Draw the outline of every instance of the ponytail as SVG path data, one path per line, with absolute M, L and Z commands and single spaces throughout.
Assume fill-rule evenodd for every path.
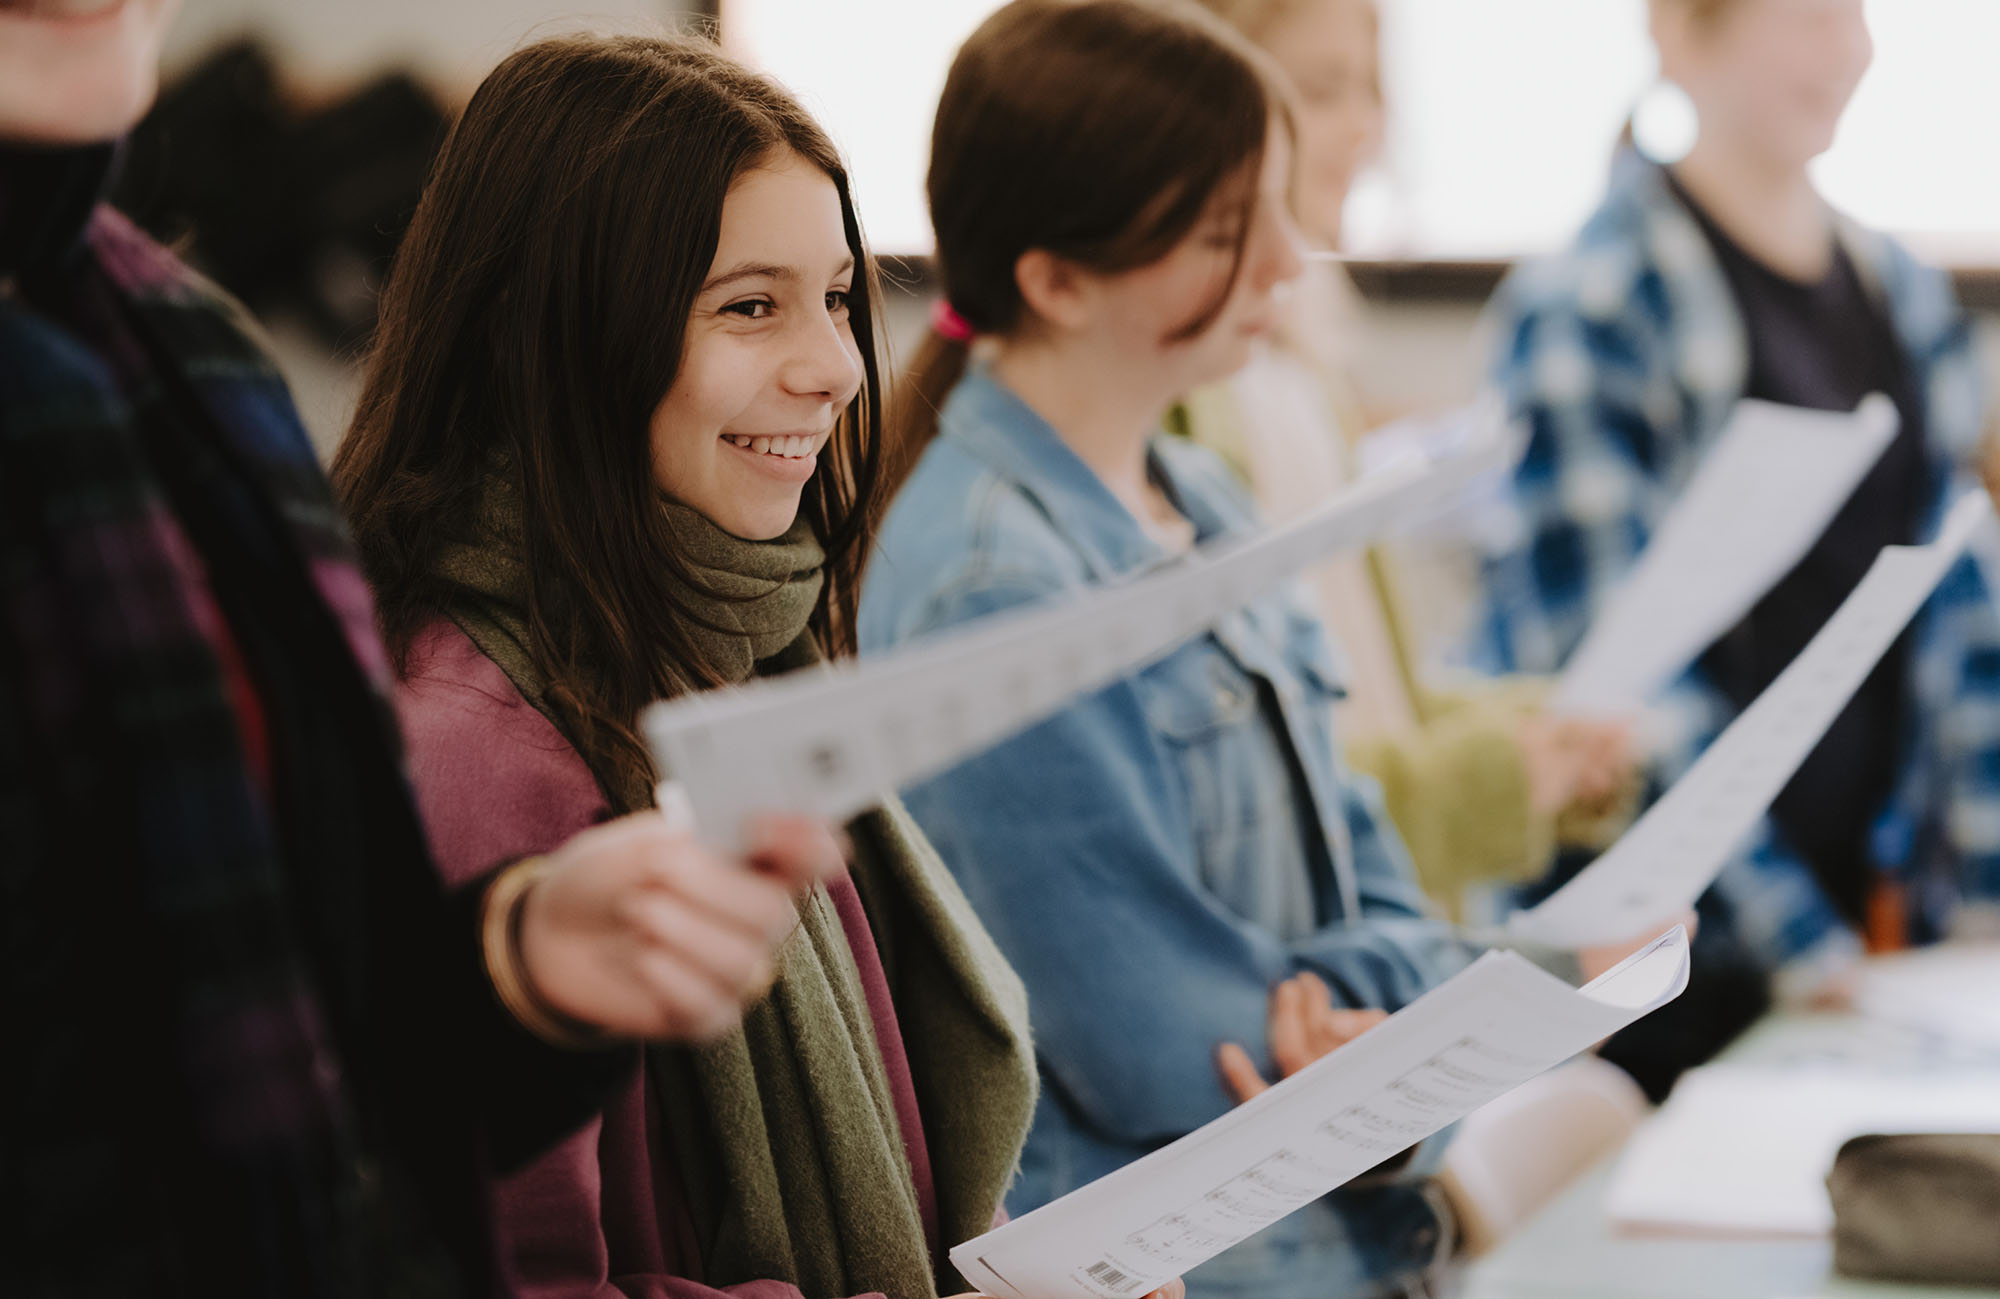
M 925 338 L 895 387 L 887 412 L 883 460 L 883 489 L 876 498 L 885 504 L 892 499 L 938 431 L 940 409 L 969 366 L 972 332 L 946 301 L 940 299 Z M 949 311 L 951 320 L 940 319 Z

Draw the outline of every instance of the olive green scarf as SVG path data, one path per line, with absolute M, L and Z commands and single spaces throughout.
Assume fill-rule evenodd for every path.
M 813 1299 L 880 1291 L 893 1299 L 922 1299 L 963 1285 L 942 1258 L 933 1264 L 866 999 L 837 914 L 823 890 L 802 901 L 800 928 L 780 952 L 778 981 L 737 1030 L 709 1048 L 650 1047 L 646 1067 L 671 1133 L 674 1159 L 699 1236 L 705 1284 L 721 1287 L 764 1278 L 791 1282 Z M 988 1229 L 1013 1170 L 1033 1111 L 1035 1088 L 1024 990 L 915 824 L 893 800 L 847 825 L 854 849 L 851 865 L 887 973 L 923 1119 L 945 1248 Z M 803 666 L 818 658 L 806 624 L 820 592 L 823 551 L 804 519 L 773 542 L 748 542 L 726 533 L 692 510 L 668 503 L 678 545 L 707 590 L 676 590 L 699 622 L 693 632 L 713 662 L 731 664 L 732 680 Z M 438 573 L 460 586 L 453 617 L 531 703 L 546 713 L 542 678 L 529 651 L 519 495 L 504 473 L 494 473 L 474 535 L 442 554 Z M 647 791 L 611 791 L 627 808 L 651 803 Z

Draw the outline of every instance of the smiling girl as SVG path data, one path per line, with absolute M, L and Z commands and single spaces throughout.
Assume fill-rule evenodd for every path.
M 534 853 L 575 825 L 653 802 L 657 773 L 633 728 L 645 703 L 849 653 L 879 445 L 874 286 L 840 161 L 819 129 L 782 90 L 695 41 L 581 38 L 535 44 L 504 61 L 479 89 L 445 149 L 390 280 L 366 391 L 335 470 L 380 597 L 427 824 L 448 875 L 491 853 Z M 696 1296 L 739 1285 L 753 1296 L 929 1295 L 958 1284 L 943 1251 L 992 1225 L 1033 1105 L 1022 989 L 915 828 L 895 806 L 850 821 L 851 874 L 808 897 L 769 996 L 711 1047 L 650 1049 L 640 1076 L 588 1131 L 504 1186 L 502 1226 L 514 1281 L 532 1293 Z M 743 955 L 691 940 L 684 977 L 702 980 Z

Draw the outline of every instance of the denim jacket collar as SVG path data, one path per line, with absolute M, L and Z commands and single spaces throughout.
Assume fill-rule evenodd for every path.
M 984 365 L 974 364 L 949 396 L 940 414 L 940 434 L 997 472 L 1020 485 L 1082 557 L 1096 579 L 1106 580 L 1167 563 L 1174 557 L 1149 534 L 1087 464 L 1062 439 L 1058 432 Z M 1157 441 L 1148 448 L 1149 473 L 1195 526 L 1198 542 L 1232 529 L 1231 521 L 1190 482 L 1174 474 Z

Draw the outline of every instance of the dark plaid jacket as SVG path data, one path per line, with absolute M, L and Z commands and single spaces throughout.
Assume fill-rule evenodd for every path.
M 0 1002 L 8 1011 L 9 1064 L 0 1116 L 0 1294 L 364 1294 L 493 1290 L 483 1174 L 584 1117 L 616 1063 L 541 1049 L 501 1016 L 478 970 L 474 889 L 448 897 L 437 883 L 401 777 L 385 661 L 344 527 L 281 380 L 251 340 L 241 311 L 108 209 L 98 209 L 59 267 L 30 265 L 0 297 L 0 926 Z M 187 526 L 168 482 L 182 467 L 146 441 L 168 419 L 198 430 L 268 530 L 254 547 Z M 291 613 L 269 619 L 311 652 L 263 659 L 230 630 L 266 620 L 227 584 L 252 568 L 274 581 Z M 331 719 L 337 754 L 286 742 L 295 717 Z M 299 841 L 300 808 L 323 833 Z

